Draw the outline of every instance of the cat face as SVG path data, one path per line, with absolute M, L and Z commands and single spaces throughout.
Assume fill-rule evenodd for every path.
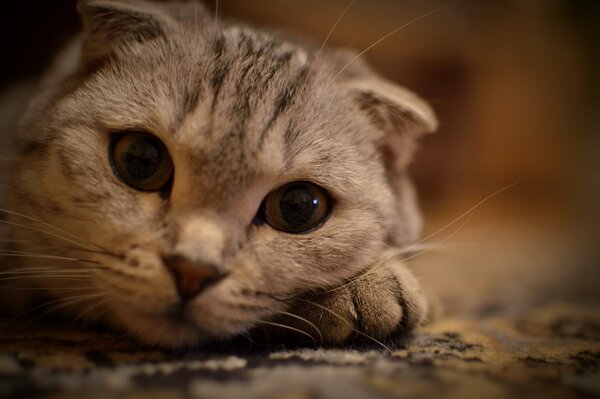
M 81 1 L 86 36 L 77 67 L 44 89 L 27 111 L 20 133 L 20 156 L 13 172 L 11 208 L 36 220 L 37 229 L 14 228 L 14 236 L 28 242 L 19 249 L 53 254 L 57 259 L 29 259 L 26 266 L 43 266 L 63 271 L 67 277 L 38 278 L 35 282 L 83 318 L 101 318 L 149 343 L 178 346 L 235 335 L 283 311 L 292 296 L 338 285 L 373 264 L 386 245 L 406 245 L 418 236 L 419 219 L 413 192 L 404 173 L 417 133 L 435 129 L 435 120 L 429 108 L 414 95 L 379 78 L 345 51 L 326 51 L 320 54 L 309 44 L 301 44 L 253 29 L 214 21 L 198 4 L 158 4 L 134 1 Z M 11 215 L 14 223 L 24 222 L 18 215 Z

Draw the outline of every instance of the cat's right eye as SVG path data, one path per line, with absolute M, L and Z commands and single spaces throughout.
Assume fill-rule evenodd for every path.
M 111 144 L 110 151 L 110 156 L 113 167 L 117 175 L 128 185 L 140 191 L 159 191 L 166 187 L 169 183 L 173 174 L 174 169 L 171 159 L 167 150 L 163 143 L 158 139 L 150 134 L 138 132 L 128 132 L 123 134 L 117 135 Z

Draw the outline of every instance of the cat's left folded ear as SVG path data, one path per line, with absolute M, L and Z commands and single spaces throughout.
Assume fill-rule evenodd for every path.
M 370 121 L 377 129 L 381 135 L 375 141 L 380 150 L 389 170 L 403 168 L 410 162 L 416 143 L 416 139 L 424 134 L 435 132 L 438 127 L 438 121 L 432 108 L 421 98 L 409 90 L 373 74 L 369 76 L 363 75 L 348 79 L 345 83 L 359 107 L 367 116 Z
M 85 39 L 82 57 L 82 66 L 92 68 L 96 66 L 109 56 L 117 54 L 120 47 L 131 43 L 149 40 L 163 35 L 175 25 L 175 21 L 152 3 L 143 1 L 109 0 L 79 0 L 76 7 L 81 15 L 84 29 Z
M 139 0 L 78 0 L 77 7 L 82 19 L 85 39 L 82 57 L 82 67 L 93 68 L 111 56 L 119 56 L 119 51 L 131 52 L 135 44 L 155 39 L 168 37 L 170 32 L 178 28 L 179 23 L 186 20 L 197 25 L 207 23 L 209 16 L 203 5 L 196 1 L 184 2 L 163 2 Z

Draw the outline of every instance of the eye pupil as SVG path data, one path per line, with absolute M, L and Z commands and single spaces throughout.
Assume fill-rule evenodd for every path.
M 121 179 L 130 186 L 141 191 L 158 191 L 166 187 L 173 174 L 173 165 L 165 146 L 156 138 L 150 134 L 134 132 L 130 132 L 116 136 L 111 145 L 111 158 L 114 170 Z
M 312 183 L 306 182 L 296 182 L 283 186 L 269 194 L 264 202 L 263 213 L 264 218 L 270 226 L 278 230 L 290 233 L 300 233 L 310 231 L 322 224 L 328 217 L 330 209 L 328 197 L 323 189 Z
M 142 138 L 131 144 L 127 150 L 123 155 L 123 161 L 131 177 L 137 180 L 143 180 L 148 178 L 155 174 L 161 163 L 160 150 L 153 141 L 145 138 Z
M 292 226 L 299 227 L 306 225 L 310 221 L 319 205 L 319 201 L 311 191 L 305 186 L 296 186 L 285 192 L 282 197 L 280 203 L 281 213 L 285 221 Z

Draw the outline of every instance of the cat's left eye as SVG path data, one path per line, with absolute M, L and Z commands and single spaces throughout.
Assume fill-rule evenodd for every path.
M 172 162 L 168 152 L 163 143 L 158 139 L 150 134 L 138 132 L 127 132 L 116 137 L 111 144 L 110 155 L 113 166 L 117 174 L 125 183 L 134 188 L 141 191 L 159 191 L 166 187 L 170 181 L 174 170 Z
M 283 186 L 270 193 L 265 199 L 262 208 L 263 217 L 269 225 L 278 230 L 290 233 L 304 233 L 315 229 L 325 222 L 329 215 L 331 210 L 331 206 L 329 197 L 323 188 L 309 182 L 295 182 Z

